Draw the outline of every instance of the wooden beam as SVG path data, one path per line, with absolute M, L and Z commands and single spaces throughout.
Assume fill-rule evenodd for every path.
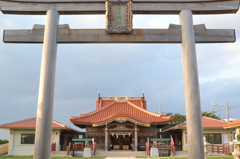
M 192 10 L 193 14 L 215 14 L 232 13 L 236 13 L 239 8 L 239 0 L 179 0 L 133 0 L 133 5 L 132 10 L 134 14 L 179 14 L 180 10 L 187 9 Z M 69 0 L 71 1 L 63 0 L 19 0 L 0 0 L 0 4 L 1 10 L 4 14 L 36 14 L 45 15 L 47 10 L 54 8 L 61 14 L 105 14 L 105 0 Z
M 32 3 L 70 3 L 81 2 L 79 3 L 84 2 L 105 2 L 105 0 L 0 0 L 3 1 L 15 2 Z M 146 0 L 148 1 L 144 0 L 133 0 L 133 2 L 159 2 L 163 3 L 168 2 L 173 3 L 178 2 L 182 3 L 189 2 L 193 3 L 200 2 L 212 2 L 221 1 L 219 0 Z M 223 1 L 225 0 L 220 0 Z
M 65 27 L 59 26 L 58 30 L 57 43 L 182 43 L 182 38 L 181 29 L 179 25 L 170 25 L 169 29 L 134 29 L 132 34 L 111 34 L 107 33 L 105 29 L 70 29 L 64 25 Z M 198 25 L 194 26 L 195 30 L 195 37 L 196 43 L 218 43 L 235 42 L 236 38 L 235 37 L 235 31 L 232 29 L 206 29 L 204 25 Z M 6 43 L 42 43 L 43 41 L 44 30 L 43 26 L 36 26 L 31 30 L 5 30 L 4 32 L 3 41 Z

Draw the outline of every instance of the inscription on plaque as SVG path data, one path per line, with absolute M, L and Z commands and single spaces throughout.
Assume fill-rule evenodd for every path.
M 106 29 L 108 33 L 131 33 L 132 31 L 132 1 L 130 0 L 107 0 L 106 3 Z
M 116 25 L 116 27 L 121 27 L 126 26 L 126 19 L 124 15 L 124 14 L 126 11 L 126 7 L 124 6 L 113 6 L 114 9 L 112 9 L 116 11 L 115 14 L 117 15 L 113 16 L 112 17 L 112 21 L 115 21 Z M 116 20 L 114 19 L 116 16 Z

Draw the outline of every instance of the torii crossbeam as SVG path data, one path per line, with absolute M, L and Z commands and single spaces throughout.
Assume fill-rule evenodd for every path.
M 67 25 L 59 25 L 57 32 L 58 36 L 57 37 L 57 44 L 68 43 L 182 43 L 182 33 L 180 25 L 172 25 L 171 23 L 168 29 L 135 29 L 132 34 L 110 34 L 106 33 L 106 30 L 102 29 L 72 29 Z M 205 25 L 193 25 L 194 30 L 195 40 L 196 43 L 214 43 L 235 42 L 235 31 L 232 29 L 206 29 Z M 6 43 L 43 43 L 44 33 L 44 27 L 46 26 L 40 25 L 35 25 L 32 30 L 5 30 L 3 40 Z
M 192 14 L 217 14 L 236 13 L 239 8 L 239 0 L 133 0 L 132 9 L 132 14 L 180 14 L 180 25 L 170 25 L 168 29 L 134 29 L 130 34 L 110 34 L 102 29 L 72 29 L 67 25 L 59 25 L 59 15 L 68 14 L 105 14 L 105 0 L 0 0 L 0 5 L 1 11 L 5 14 L 46 15 L 46 22 L 45 26 L 41 26 L 35 25 L 32 30 L 4 30 L 4 42 L 9 43 L 43 43 L 43 51 L 38 101 L 37 122 L 35 140 L 35 146 L 34 159 L 50 159 L 51 129 L 53 106 L 54 87 L 57 46 L 58 43 L 182 43 L 183 67 L 187 125 L 187 132 L 189 149 L 188 151 L 189 159 L 204 159 L 203 140 L 200 99 L 197 64 L 195 43 L 212 43 L 235 42 L 235 31 L 231 29 L 208 29 L 203 25 L 193 26 Z M 135 141 L 135 150 L 137 150 L 137 141 Z M 105 144 L 105 151 L 108 147 L 107 142 Z M 117 1 L 124 1 L 122 0 L 114 0 Z
M 132 7 L 133 14 L 179 14 L 183 10 L 191 10 L 193 14 L 214 14 L 235 13 L 238 11 L 239 5 L 239 0 L 133 0 L 133 9 Z M 48 10 L 53 9 L 57 10 L 59 14 L 105 14 L 105 0 L 0 0 L 1 10 L 4 14 L 40 14 L 45 15 Z

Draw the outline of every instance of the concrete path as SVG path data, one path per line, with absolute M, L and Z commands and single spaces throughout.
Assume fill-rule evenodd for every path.
M 136 157 L 107 157 L 104 159 L 136 159 Z

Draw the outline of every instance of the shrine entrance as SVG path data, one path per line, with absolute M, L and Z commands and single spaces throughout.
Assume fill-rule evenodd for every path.
M 110 139 L 111 142 L 110 146 L 110 150 L 131 150 L 133 149 L 132 144 L 133 146 L 132 142 L 132 138 L 131 134 L 130 136 L 126 135 L 128 136 L 122 135 L 118 135 L 120 136 L 111 136 Z
M 133 136 L 134 128 L 134 124 L 130 123 L 131 122 L 118 123 L 114 122 L 114 123 L 109 124 L 109 129 L 108 127 L 109 135 L 109 149 L 112 150 L 133 150 L 134 148 L 134 140 Z

